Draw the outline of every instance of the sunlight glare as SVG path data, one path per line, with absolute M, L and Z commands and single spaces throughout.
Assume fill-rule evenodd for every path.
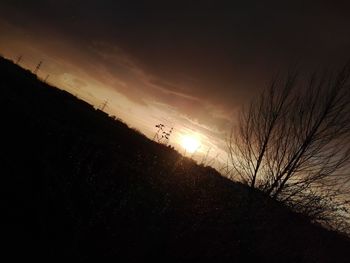
M 190 153 L 194 153 L 199 147 L 200 145 L 200 141 L 194 136 L 188 135 L 184 135 L 181 142 L 182 147 L 188 152 Z

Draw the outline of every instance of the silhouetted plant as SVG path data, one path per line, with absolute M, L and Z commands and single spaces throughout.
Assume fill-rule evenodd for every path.
M 290 72 L 285 80 L 275 79 L 269 88 L 265 90 L 246 108 L 241 111 L 237 127 L 232 130 L 229 140 L 229 152 L 235 173 L 241 181 L 253 188 L 258 188 L 272 197 L 285 203 L 297 211 L 304 213 L 316 220 L 330 222 L 341 214 L 339 210 L 344 208 L 348 203 L 344 201 L 346 197 L 342 187 L 349 179 L 346 168 L 349 168 L 350 150 L 350 92 L 348 84 L 350 73 L 350 66 L 346 65 L 336 73 L 326 72 L 319 74 L 313 73 L 308 80 L 304 82 L 298 81 L 298 72 Z
M 164 124 L 158 124 L 154 126 L 157 128 L 158 128 L 153 138 L 153 140 L 157 141 L 158 143 L 162 143 L 166 145 L 168 144 L 170 137 L 173 131 L 173 127 L 168 131 L 166 131 L 164 130 L 165 126 Z
M 161 137 L 160 133 L 163 132 L 163 128 L 166 126 L 164 125 L 160 123 L 160 124 L 155 125 L 155 126 L 157 129 L 157 130 L 153 138 L 153 140 L 159 141 L 161 138 Z
M 173 128 L 172 128 L 168 131 L 164 131 L 162 132 L 162 136 L 160 140 L 159 141 L 159 142 L 163 141 L 162 142 L 167 145 L 169 141 L 171 135 L 173 131 Z

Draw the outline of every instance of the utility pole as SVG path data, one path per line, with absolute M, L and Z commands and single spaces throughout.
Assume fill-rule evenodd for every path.
M 104 110 L 108 103 L 108 100 L 104 100 L 106 101 L 102 104 L 101 109 L 101 111 L 105 111 Z
M 16 64 L 19 64 L 22 59 L 22 55 L 21 55 L 17 57 Z
M 47 81 L 50 75 L 48 74 L 45 79 L 44 82 L 47 83 Z
M 33 73 L 36 74 L 37 74 L 37 73 L 39 70 L 42 64 L 42 61 L 40 61 L 36 67 Z

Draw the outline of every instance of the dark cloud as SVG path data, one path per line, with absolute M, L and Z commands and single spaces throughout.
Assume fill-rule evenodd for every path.
M 100 81 L 108 84 L 127 96 L 135 102 L 146 105 L 148 100 L 167 104 L 201 125 L 207 126 L 214 125 L 223 129 L 234 108 L 246 101 L 278 71 L 283 71 L 296 61 L 302 61 L 306 66 L 341 62 L 350 57 L 350 18 L 348 11 L 350 6 L 347 1 L 320 1 L 316 3 L 301 1 L 135 1 L 49 0 L 28 1 L 12 0 L 2 0 L 0 4 L 0 14 L 3 20 L 14 25 L 34 38 L 40 39 L 41 47 L 75 64 Z M 220 116 L 214 114 L 216 108 L 225 113 Z

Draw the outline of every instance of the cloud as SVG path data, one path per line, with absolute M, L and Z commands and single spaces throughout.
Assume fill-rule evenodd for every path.
M 23 1 L 3 0 L 0 4 L 0 51 L 13 57 L 23 53 L 26 66 L 31 69 L 40 59 L 45 59 L 43 73 L 50 74 L 50 80 L 62 81 L 81 93 L 90 94 L 96 104 L 107 99 L 114 104 L 109 107 L 128 121 L 137 124 L 151 134 L 154 121 L 165 120 L 185 131 L 193 130 L 201 133 L 208 141 L 208 146 L 214 144 L 221 150 L 225 147 L 225 133 L 234 120 L 235 113 L 264 87 L 276 71 L 284 72 L 292 61 L 301 58 L 317 65 L 329 60 L 338 61 L 349 55 L 350 36 L 348 32 L 350 21 L 345 4 L 340 8 L 330 3 L 313 4 L 292 2 L 284 3 L 273 1 L 251 3 L 227 1 L 221 5 L 214 1 L 207 1 L 195 4 L 181 1 L 172 4 L 162 1 L 150 1 L 137 3 L 114 1 L 65 0 L 57 1 Z

